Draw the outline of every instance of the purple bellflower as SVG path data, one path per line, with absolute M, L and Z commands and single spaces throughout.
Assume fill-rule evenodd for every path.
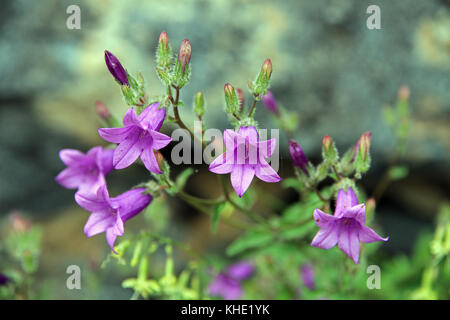
M 358 200 L 355 193 L 352 188 L 348 188 L 347 193 L 342 189 L 338 191 L 336 206 L 334 215 L 329 215 L 318 209 L 314 210 L 314 219 L 317 225 L 320 229 L 312 241 L 312 246 L 324 249 L 329 249 L 338 244 L 339 249 L 352 259 L 358 265 L 360 250 L 360 242 L 365 243 L 371 243 L 377 241 L 387 241 L 389 237 L 385 238 L 380 237 L 374 230 L 364 225 L 366 217 L 365 212 L 365 204 L 358 204 Z
M 105 177 L 113 168 L 113 156 L 114 150 L 106 149 L 98 146 L 91 149 L 85 154 L 77 150 L 71 149 L 62 149 L 59 154 L 60 158 L 67 168 L 60 172 L 55 179 L 62 186 L 69 189 L 79 189 L 79 191 L 96 191 L 94 190 L 105 183 Z
M 116 253 L 114 250 L 114 243 L 117 237 L 123 235 L 124 231 L 124 223 L 141 212 L 142 210 L 146 208 L 152 199 L 151 195 L 143 194 L 144 188 L 138 188 L 130 190 L 114 198 L 110 198 L 106 185 L 102 185 L 95 193 L 85 193 L 77 192 L 75 195 L 76 202 L 84 209 L 91 212 L 91 214 L 84 228 L 84 233 L 89 237 L 105 232 L 107 241 L 112 251 Z
M 225 130 L 224 135 L 224 141 L 226 148 L 226 152 L 216 158 L 209 166 L 210 171 L 217 174 L 226 174 L 231 173 L 231 183 L 238 196 L 241 197 L 249 187 L 255 175 L 260 179 L 266 182 L 279 182 L 281 178 L 266 161 L 265 158 L 269 158 L 275 150 L 276 143 L 275 139 L 259 141 L 259 136 L 256 128 L 252 126 L 241 127 L 237 133 L 232 130 Z
M 127 77 L 127 73 L 117 58 L 110 52 L 106 50 L 105 51 L 105 62 L 107 66 L 107 67 L 111 74 L 115 79 L 117 81 L 122 85 L 124 85 L 129 86 L 129 82 Z
M 208 288 L 210 295 L 215 296 L 219 296 L 226 300 L 233 300 L 240 299 L 243 293 L 241 282 L 242 281 L 251 277 L 254 271 L 254 267 L 251 263 L 244 261 L 233 264 L 228 267 L 226 271 L 219 273 L 212 283 L 210 284 Z
M 166 113 L 164 108 L 158 109 L 159 103 L 155 103 L 150 105 L 138 116 L 133 108 L 130 108 L 125 115 L 123 121 L 124 127 L 118 128 L 102 128 L 98 129 L 100 136 L 105 140 L 113 143 L 117 143 L 118 145 L 114 152 L 113 163 L 115 169 L 121 169 L 130 166 L 139 156 L 146 167 L 151 172 L 160 174 L 161 172 L 153 151 L 161 149 L 171 142 L 171 138 L 159 132 L 164 120 Z

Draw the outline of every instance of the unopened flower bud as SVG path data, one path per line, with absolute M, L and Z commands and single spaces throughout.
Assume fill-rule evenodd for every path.
M 279 116 L 279 112 L 277 103 L 271 91 L 269 90 L 262 98 L 261 100 L 262 102 L 270 112 L 274 113 L 277 116 Z
M 108 109 L 106 105 L 101 101 L 96 101 L 95 104 L 95 110 L 98 116 L 103 119 L 106 120 L 108 120 L 110 116 L 109 110 Z
M 128 79 L 127 77 L 127 73 L 117 58 L 110 52 L 106 50 L 105 51 L 105 61 L 108 68 L 111 74 L 115 79 L 117 81 L 122 85 L 130 86 L 129 85 Z
M 203 93 L 200 91 L 195 94 L 194 103 L 194 111 L 197 116 L 201 117 L 204 115 L 205 105 L 205 101 Z
M 374 198 L 369 198 L 366 203 L 366 214 L 373 213 L 375 209 L 376 205 L 376 202 Z
M 403 86 L 402 85 L 398 91 L 398 99 L 401 101 L 407 101 L 409 98 L 410 94 L 410 90 L 408 86 L 404 85 Z
M 369 154 L 370 145 L 371 139 L 371 132 L 366 132 L 364 133 L 363 133 L 359 140 L 359 148 L 358 148 L 362 155 L 362 159 L 365 160 L 368 158 Z
M 240 109 L 240 111 L 242 111 L 245 105 L 245 97 L 244 92 L 241 88 L 237 88 L 236 91 L 239 103 Z
M 292 159 L 295 166 L 299 168 L 308 176 L 309 176 L 308 170 L 307 168 L 308 162 L 304 153 L 304 152 L 298 143 L 291 139 L 289 142 L 289 151 Z
M 329 151 L 332 146 L 332 142 L 333 143 L 332 139 L 329 135 L 325 135 L 323 138 L 322 142 L 324 151 L 327 152 Z
M 234 88 L 231 84 L 227 83 L 226 83 L 224 87 L 225 96 L 226 104 L 226 111 L 229 113 L 236 113 L 239 107 L 239 101 L 236 92 Z
M 160 151 L 154 150 L 154 154 L 159 167 L 161 171 L 163 170 L 164 158 Z
M 159 36 L 158 45 L 156 56 L 156 61 L 158 66 L 163 68 L 169 68 L 171 64 L 171 49 L 169 43 L 169 38 L 167 32 L 163 31 Z M 164 71 L 165 70 L 159 70 L 160 73 Z
M 189 65 L 192 53 L 191 45 L 188 39 L 184 39 L 180 47 L 179 53 L 178 56 L 178 60 L 180 61 L 182 69 L 182 73 L 184 74 L 186 66 L 187 65 Z
M 260 79 L 263 81 L 269 81 L 272 73 L 272 64 L 270 59 L 269 58 L 265 60 L 262 66 L 261 71 L 262 78 Z
M 169 51 L 169 39 L 168 35 L 166 31 L 164 31 L 160 33 L 159 40 L 158 39 L 159 44 L 162 48 L 167 54 Z
M 23 232 L 29 230 L 31 226 L 31 222 L 22 215 L 21 213 L 16 211 L 10 214 L 10 219 L 12 227 L 13 230 Z

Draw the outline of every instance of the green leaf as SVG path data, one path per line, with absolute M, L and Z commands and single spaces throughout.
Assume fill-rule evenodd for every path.
M 404 178 L 408 176 L 409 172 L 408 168 L 404 166 L 393 166 L 389 171 L 389 176 L 391 180 L 399 180 Z
M 304 237 L 314 230 L 315 223 L 314 222 L 311 215 L 311 221 L 299 226 L 294 227 L 283 231 L 281 231 L 279 235 L 281 239 L 285 240 L 289 240 L 298 238 L 302 238 Z
M 250 249 L 254 249 L 265 246 L 270 243 L 273 239 L 272 235 L 270 234 L 268 230 L 263 229 L 261 230 L 250 230 L 245 233 L 237 239 L 228 247 L 226 251 L 227 255 L 232 256 L 240 253 L 246 250 Z
M 297 180 L 299 179 L 292 177 L 288 177 L 290 178 L 283 179 L 281 183 L 283 188 L 292 188 L 298 191 L 301 189 L 301 183 Z

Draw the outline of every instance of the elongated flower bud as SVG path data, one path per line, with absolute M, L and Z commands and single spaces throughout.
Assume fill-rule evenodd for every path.
M 274 113 L 277 116 L 279 116 L 279 112 L 277 103 L 275 99 L 275 98 L 270 90 L 268 90 L 266 94 L 263 96 L 261 100 L 262 102 L 270 112 Z
M 371 132 L 366 132 L 364 133 L 363 133 L 358 142 L 358 152 L 361 152 L 362 158 L 363 160 L 367 160 L 369 153 L 371 138 Z
M 182 73 L 184 74 L 186 67 L 190 62 L 191 57 L 192 53 L 191 45 L 188 39 L 184 39 L 180 47 L 178 58 L 181 64 L 182 69 Z
M 331 147 L 333 142 L 331 137 L 329 135 L 325 135 L 323 138 L 322 142 L 324 151 L 327 152 L 329 151 Z
M 122 85 L 124 85 L 129 86 L 129 82 L 127 76 L 127 74 L 125 70 L 119 61 L 112 53 L 107 50 L 105 50 L 105 60 L 107 67 L 111 74 L 115 79 L 117 81 Z
M 236 113 L 239 108 L 239 101 L 236 92 L 234 88 L 231 84 L 227 83 L 226 83 L 224 87 L 226 106 L 226 112 L 231 114 Z
M 204 115 L 205 107 L 205 101 L 203 93 L 200 91 L 196 93 L 194 100 L 194 111 L 197 116 L 201 117 Z
M 269 58 L 264 61 L 264 62 L 261 69 L 261 81 L 269 81 L 272 73 L 272 63 L 270 59 Z
M 95 104 L 95 108 L 97 115 L 101 118 L 105 120 L 108 120 L 110 116 L 109 110 L 108 109 L 106 105 L 101 101 L 96 101 Z
M 243 90 L 241 88 L 237 88 L 236 91 L 236 92 L 238 99 L 241 113 L 245 105 L 245 96 Z
M 408 86 L 404 85 L 403 86 L 402 85 L 398 91 L 398 99 L 401 101 L 407 101 L 409 98 L 410 94 L 410 90 Z
M 154 150 L 154 154 L 159 167 L 161 171 L 163 170 L 164 158 L 160 151 Z
M 163 31 L 159 36 L 157 52 L 156 53 L 156 61 L 158 66 L 164 68 L 169 68 L 171 64 L 171 49 L 169 43 L 169 38 L 167 32 Z M 160 70 L 159 72 L 164 72 Z
M 289 151 L 292 159 L 295 166 L 299 168 L 308 176 L 309 176 L 309 174 L 307 168 L 308 162 L 303 150 L 302 149 L 298 143 L 291 139 L 289 142 Z

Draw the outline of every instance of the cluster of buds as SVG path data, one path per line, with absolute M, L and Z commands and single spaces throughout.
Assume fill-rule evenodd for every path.
M 257 77 L 256 80 L 251 83 L 249 83 L 249 88 L 252 93 L 256 97 L 264 96 L 267 92 L 270 86 L 270 80 L 272 72 L 272 63 L 270 59 L 269 58 L 265 60 Z

